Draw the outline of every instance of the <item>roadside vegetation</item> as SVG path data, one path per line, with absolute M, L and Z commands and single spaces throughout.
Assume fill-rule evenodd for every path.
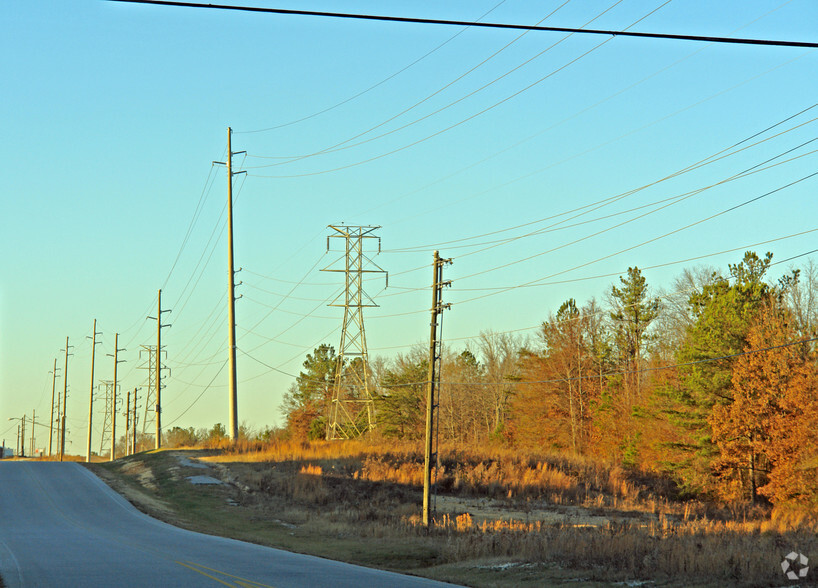
M 815 525 L 799 517 L 787 516 L 759 506 L 727 507 L 700 501 L 679 499 L 678 492 L 664 480 L 632 469 L 612 468 L 590 460 L 543 455 L 521 458 L 512 451 L 442 448 L 434 523 L 428 531 L 420 522 L 422 447 L 415 443 L 400 443 L 387 450 L 379 442 L 300 442 L 279 440 L 270 442 L 244 442 L 231 449 L 171 450 L 145 453 L 92 467 L 144 511 L 178 525 L 287 549 L 474 586 L 609 585 L 618 582 L 639 582 L 660 586 L 782 586 L 781 559 L 792 550 L 814 554 L 818 548 Z M 194 486 L 186 478 L 206 473 L 225 484 Z
M 686 269 L 669 291 L 652 291 L 639 268 L 632 268 L 597 301 L 566 300 L 531 339 L 489 332 L 460 350 L 448 345 L 442 363 L 437 430 L 440 446 L 436 474 L 436 515 L 429 530 L 419 524 L 428 359 L 423 346 L 389 358 L 373 358 L 367 376 L 374 385 L 375 429 L 356 441 L 328 441 L 333 395 L 361 400 L 361 365 L 341 365 L 332 344 L 321 345 L 308 355 L 283 404 L 286 426 L 255 431 L 242 427 L 239 443 L 229 443 L 223 425 L 198 430 L 175 427 L 164 434 L 166 447 L 194 447 L 230 489 L 215 504 L 245 514 L 241 524 L 223 523 L 233 536 L 307 552 L 479 586 L 646 582 L 661 585 L 780 585 L 786 582 L 780 563 L 792 550 L 818 559 L 818 366 L 814 347 L 818 328 L 818 268 L 811 263 L 772 279 L 773 258 L 749 252 L 723 271 L 713 268 Z M 161 453 L 136 456 L 158 481 L 152 492 L 162 502 L 171 501 L 161 479 L 179 486 L 172 459 Z M 214 519 L 191 501 L 185 524 L 199 528 Z M 181 484 L 184 493 L 227 491 Z M 345 424 L 350 429 L 367 429 L 364 421 Z M 121 463 L 107 468 L 130 476 Z

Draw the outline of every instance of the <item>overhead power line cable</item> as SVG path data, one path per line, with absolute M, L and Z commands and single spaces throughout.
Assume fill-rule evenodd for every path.
M 547 47 L 535 55 L 487 83 L 435 110 L 398 127 L 369 138 L 353 143 L 352 142 L 399 118 L 432 99 L 474 72 L 499 55 L 525 36 L 530 31 L 525 31 L 493 53 L 446 84 L 402 111 L 373 126 L 368 129 L 324 149 L 311 153 L 287 157 L 275 157 L 275 159 L 286 159 L 277 163 L 254 166 L 250 166 L 246 169 L 254 169 L 272 167 L 290 164 L 312 157 L 329 154 L 363 145 L 370 142 L 383 138 L 417 124 L 454 106 L 500 81 L 570 38 L 571 34 L 566 36 Z M 619 0 L 585 23 L 584 27 L 613 9 L 624 0 Z M 571 1 L 567 0 L 538 22 L 542 23 Z M 263 159 L 269 159 L 269 157 L 251 156 Z
M 454 40 L 468 29 L 464 28 L 423 55 L 402 68 L 376 83 L 361 91 L 335 104 L 324 109 L 291 121 L 266 128 L 246 131 L 234 131 L 234 134 L 248 134 L 265 132 L 290 126 L 313 118 L 329 112 L 354 100 L 373 90 L 391 80 L 416 65 Z M 487 16 L 507 1 L 502 0 L 476 20 L 480 21 Z
M 556 276 L 564 274 L 605 260 L 646 245 L 680 232 L 718 217 L 777 193 L 818 175 L 818 172 L 814 172 L 772 190 L 711 215 L 639 243 L 619 250 L 592 260 L 552 274 L 501 290 L 457 302 L 461 304 L 495 295 L 510 290 L 537 284 Z
M 810 48 L 818 48 L 818 42 L 746 38 L 736 38 L 713 36 L 642 32 L 618 30 L 588 29 L 503 23 L 408 17 L 354 13 L 346 13 L 232 5 L 209 4 L 192 2 L 182 2 L 166 0 L 107 0 L 111 2 L 120 2 L 177 7 L 211 9 L 299 16 L 305 16 L 418 24 L 456 26 L 563 33 L 576 33 L 597 35 L 703 42 L 730 44 Z

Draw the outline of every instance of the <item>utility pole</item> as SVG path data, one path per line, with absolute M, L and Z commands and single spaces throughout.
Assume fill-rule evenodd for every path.
M 437 442 L 433 444 L 434 436 L 435 409 L 437 408 L 435 390 L 439 386 L 440 368 L 439 363 L 441 359 L 440 344 L 442 337 L 442 321 L 437 321 L 444 309 L 450 308 L 450 304 L 442 304 L 442 290 L 444 286 L 451 286 L 451 281 L 443 281 L 443 266 L 451 263 L 452 259 L 440 259 L 438 251 L 434 251 L 432 301 L 430 331 L 428 382 L 426 400 L 426 415 L 423 508 L 423 524 L 428 527 L 429 523 L 432 461 L 437 458 Z
M 20 457 L 20 426 L 18 423 L 17 428 L 17 437 L 15 453 L 15 457 Z
M 124 439 L 125 439 L 125 451 L 126 455 L 130 455 L 130 425 L 131 427 L 130 418 L 130 397 L 130 390 L 128 390 L 126 407 L 124 416 L 126 417 L 126 427 Z
M 65 450 L 66 416 L 67 412 L 67 396 L 68 374 L 68 361 L 70 345 L 69 344 L 69 337 L 66 338 L 64 373 L 64 388 L 62 402 L 61 434 L 60 443 L 60 452 L 59 461 L 63 461 Z
M 329 306 L 344 307 L 344 315 L 326 435 L 327 440 L 355 438 L 375 427 L 374 403 L 369 374 L 368 356 L 362 308 L 378 306 L 363 289 L 364 273 L 386 273 L 386 283 L 388 287 L 388 274 L 366 255 L 364 248 L 364 239 L 378 239 L 378 253 L 380 253 L 380 238 L 373 234 L 380 226 L 361 226 L 329 225 L 337 233 L 327 236 L 327 248 L 329 252 L 331 238 L 343 238 L 345 245 L 344 265 L 343 269 L 333 267 L 340 259 L 321 271 L 345 273 L 345 290 Z
M 96 330 L 96 319 L 94 319 L 92 342 L 91 369 L 89 402 L 88 425 L 87 445 L 86 458 L 86 462 L 90 464 L 91 458 L 92 430 L 94 390 L 94 379 L 95 357 L 95 348 L 98 343 L 95 337 L 99 334 Z
M 24 414 L 21 420 L 21 428 L 19 436 L 20 453 L 20 457 L 25 457 L 25 428 L 26 418 Z
M 118 360 L 118 355 L 119 351 L 125 351 L 125 349 L 118 349 L 118 332 L 115 335 L 115 351 L 113 355 L 114 359 L 114 374 L 111 409 L 111 448 L 110 461 L 113 461 L 116 457 L 116 416 L 117 394 L 117 373 L 118 363 L 124 362 L 126 360 Z
M 156 428 L 155 449 L 161 449 L 161 352 L 161 329 L 165 327 L 170 327 L 170 324 L 164 325 L 161 322 L 162 312 L 171 312 L 171 310 L 162 310 L 161 301 L 161 288 L 158 291 L 158 307 L 156 321 L 157 319 L 157 340 L 155 364 L 155 420 Z M 148 317 L 149 320 L 155 317 Z
M 237 382 L 235 318 L 235 282 L 233 236 L 233 217 L 232 212 L 233 202 L 232 187 L 234 175 L 246 173 L 246 171 L 232 172 L 232 156 L 244 153 L 247 151 L 232 152 L 232 129 L 228 126 L 227 133 L 227 162 L 213 162 L 217 164 L 227 166 L 228 189 L 227 216 L 228 240 L 228 300 L 229 346 L 229 431 L 232 442 L 238 441 Z
M 55 357 L 52 373 L 53 374 L 52 383 L 51 408 L 50 422 L 49 429 L 49 435 L 48 456 L 50 457 L 52 454 L 52 441 L 54 426 L 54 411 L 55 389 L 57 370 L 58 369 L 56 365 L 57 361 Z M 59 416 L 59 410 L 58 413 Z
M 30 453 L 29 451 L 30 457 L 35 457 L 35 431 L 36 415 L 36 411 L 34 410 L 32 411 L 31 428 L 31 432 Z
M 137 420 L 137 394 L 138 388 L 135 388 L 134 391 L 133 413 L 132 422 L 132 438 L 131 453 L 132 455 L 136 453 L 136 442 Z

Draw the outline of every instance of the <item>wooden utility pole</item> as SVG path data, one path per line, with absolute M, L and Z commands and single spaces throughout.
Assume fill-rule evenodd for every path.
M 238 438 L 237 384 L 235 316 L 235 281 L 233 239 L 233 223 L 232 208 L 233 204 L 232 185 L 233 172 L 232 167 L 232 129 L 228 127 L 227 142 L 227 158 L 228 196 L 227 210 L 228 242 L 229 303 L 228 310 L 229 332 L 229 423 L 231 440 L 235 442 Z
M 96 336 L 102 333 L 97 333 L 96 328 L 96 319 L 94 319 L 93 329 L 92 344 L 91 369 L 89 405 L 88 422 L 87 448 L 86 455 L 86 462 L 90 463 L 91 459 L 92 431 L 93 410 L 94 390 L 95 349 L 97 343 Z
M 155 376 L 154 380 L 155 386 L 155 420 L 156 428 L 155 449 L 161 449 L 161 351 L 161 328 L 172 326 L 170 324 L 164 325 L 161 323 L 162 313 L 167 313 L 172 311 L 168 309 L 162 310 L 161 297 L 162 292 L 160 288 L 158 291 L 158 300 L 157 317 L 148 317 L 148 319 L 156 319 L 157 323 L 157 341 L 154 370 L 155 368 Z M 148 409 L 146 405 L 146 414 Z
M 131 427 L 130 418 L 130 390 L 128 390 L 127 397 L 127 401 L 125 410 L 126 424 L 126 429 L 124 438 L 125 440 L 125 451 L 126 455 L 130 455 L 130 425 Z
M 227 162 L 212 162 L 215 164 L 226 165 L 227 169 L 228 189 L 227 216 L 228 238 L 228 289 L 229 355 L 228 359 L 229 365 L 229 432 L 231 439 L 235 442 L 238 438 L 237 387 L 236 347 L 235 323 L 235 279 L 233 241 L 233 220 L 232 209 L 233 205 L 232 186 L 232 179 L 234 175 L 245 173 L 246 171 L 232 172 L 232 156 L 247 152 L 232 152 L 232 129 L 228 126 L 227 131 Z
M 156 428 L 155 435 L 155 449 L 161 449 L 161 355 L 161 315 L 162 311 L 161 306 L 161 288 L 158 293 L 157 330 L 157 343 L 155 363 L 155 421 Z
M 118 360 L 118 355 L 119 351 L 125 351 L 125 349 L 118 349 L 118 332 L 115 335 L 115 351 L 113 355 L 114 359 L 114 373 L 112 397 L 111 410 L 111 444 L 110 461 L 116 460 L 116 416 L 117 386 L 117 373 L 118 363 L 119 363 L 125 360 Z
M 434 413 L 437 406 L 435 402 L 435 391 L 439 376 L 439 363 L 440 359 L 438 335 L 438 316 L 451 305 L 442 305 L 442 290 L 444 286 L 449 286 L 451 281 L 443 281 L 443 265 L 451 263 L 451 259 L 441 259 L 437 250 L 434 254 L 432 289 L 433 293 L 431 313 L 429 355 L 428 366 L 428 380 L 426 400 L 426 417 L 423 504 L 423 524 L 428 527 L 430 523 L 430 499 L 432 482 L 431 477 L 432 462 L 437 456 L 437 445 L 434 441 L 434 427 L 435 417 Z
M 65 450 L 66 417 L 67 411 L 67 393 L 68 371 L 69 343 L 69 337 L 66 338 L 64 374 L 64 387 L 62 401 L 62 412 L 60 428 L 61 429 L 60 442 L 60 448 L 59 461 L 63 461 Z
M 133 413 L 132 422 L 132 438 L 131 453 L 132 455 L 136 453 L 136 441 L 137 419 L 137 392 L 138 388 L 135 388 L 134 391 Z
M 31 430 L 30 453 L 29 451 L 30 457 L 35 457 L 35 430 L 36 416 L 36 412 L 34 409 L 32 412 L 31 426 Z
M 49 435 L 48 456 L 50 457 L 52 453 L 52 441 L 54 425 L 54 405 L 55 395 L 56 373 L 57 369 L 56 362 L 56 358 L 55 358 L 52 372 L 53 376 L 52 381 L 51 409 L 50 416 Z
M 24 414 L 21 420 L 21 427 L 19 435 L 19 444 L 20 448 L 19 453 L 20 457 L 25 457 L 25 428 L 26 418 Z

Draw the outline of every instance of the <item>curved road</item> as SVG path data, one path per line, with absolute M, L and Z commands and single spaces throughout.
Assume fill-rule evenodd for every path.
M 343 586 L 390 587 L 429 587 L 446 585 L 429 580 L 386 572 L 192 532 L 171 526 L 143 514 L 82 466 L 70 462 L 0 462 L 0 575 L 9 588 L 20 586 L 66 587 L 207 587 L 230 586 L 238 588 Z

